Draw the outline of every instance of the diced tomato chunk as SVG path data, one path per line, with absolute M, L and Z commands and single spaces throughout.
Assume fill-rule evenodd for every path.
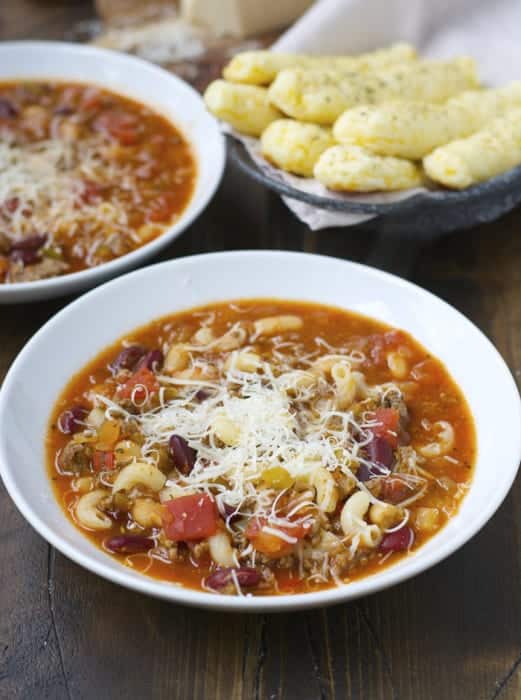
M 133 145 L 139 140 L 139 127 L 136 116 L 122 112 L 109 111 L 100 115 L 94 122 L 94 128 L 100 131 L 107 133 L 119 141 L 123 145 Z
M 390 408 L 377 408 L 374 413 L 377 423 L 369 428 L 375 437 L 385 438 L 394 449 L 398 446 L 399 420 L 399 413 L 396 409 Z
M 295 538 L 293 542 L 289 542 L 282 538 L 275 535 L 270 532 L 266 532 L 264 528 L 269 526 L 267 519 L 254 517 L 249 521 L 245 532 L 246 536 L 250 541 L 258 552 L 262 553 L 274 559 L 285 556 L 291 552 L 299 540 L 303 538 L 310 532 L 311 523 L 299 523 L 291 527 L 287 526 L 273 525 L 272 528 L 278 530 L 291 538 Z
M 163 524 L 165 532 L 168 538 L 174 541 L 193 541 L 205 539 L 216 533 L 218 527 L 219 517 L 215 500 L 206 494 L 193 494 L 173 499 L 165 503 L 165 512 L 163 516 Z
M 129 399 L 133 397 L 135 401 L 140 402 L 144 401 L 147 397 L 159 391 L 159 383 L 153 372 L 145 366 L 142 366 L 124 383 L 119 386 L 117 392 L 119 398 L 125 399 Z
M 93 469 L 97 472 L 114 469 L 114 451 L 109 451 L 95 450 L 93 457 Z

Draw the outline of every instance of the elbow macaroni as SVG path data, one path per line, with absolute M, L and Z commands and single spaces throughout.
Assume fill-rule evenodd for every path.
M 438 508 L 426 507 L 419 507 L 416 511 L 414 518 L 415 527 L 419 530 L 425 532 L 429 532 L 438 529 L 440 512 Z
M 234 567 L 236 562 L 233 549 L 231 545 L 229 536 L 225 532 L 221 531 L 209 537 L 208 542 L 210 554 L 215 563 L 222 567 Z
M 224 369 L 227 371 L 232 370 L 253 373 L 262 366 L 262 359 L 257 353 L 246 351 L 235 351 L 230 355 L 229 355 L 224 364 Z
M 311 483 L 316 488 L 316 501 L 319 508 L 326 513 L 330 513 L 335 510 L 339 497 L 338 488 L 332 474 L 325 468 L 321 466 L 316 469 L 312 476 Z
M 386 358 L 387 364 L 393 376 L 397 379 L 404 379 L 408 376 L 409 370 L 409 366 L 407 360 L 398 352 L 389 352 Z
M 378 546 L 382 538 L 382 531 L 378 525 L 374 524 L 364 525 L 358 533 L 360 538 L 360 542 L 362 546 L 369 548 L 374 548 Z
M 383 502 L 379 502 L 371 505 L 369 511 L 369 515 L 368 515 L 370 522 L 380 527 L 383 531 L 393 527 L 401 522 L 404 517 L 404 510 L 397 506 Z
M 129 491 L 134 487 L 138 485 L 144 486 L 155 492 L 160 491 L 165 484 L 166 478 L 164 474 L 156 467 L 148 463 L 136 461 L 123 468 L 118 475 L 112 487 L 113 493 L 121 491 Z
M 320 374 L 331 374 L 332 367 L 336 364 L 348 361 L 345 355 L 339 354 L 328 354 L 322 356 L 318 358 L 312 363 L 310 371 L 316 372 Z
M 86 424 L 91 428 L 98 430 L 103 424 L 105 420 L 105 412 L 103 409 L 96 407 L 91 410 L 87 416 L 85 420 Z
M 219 338 L 212 342 L 212 350 L 220 352 L 231 351 L 236 349 L 243 345 L 247 336 L 246 330 L 240 326 L 234 326 L 227 331 Z
M 369 548 L 373 548 L 378 545 L 382 537 L 382 533 L 380 527 L 375 524 L 368 524 L 363 520 L 370 507 L 370 499 L 367 493 L 363 491 L 358 491 L 348 498 L 341 511 L 340 520 L 342 530 L 346 536 L 358 536 L 362 545 Z
M 342 509 L 340 519 L 342 529 L 345 534 L 350 534 L 357 522 L 362 521 L 370 505 L 370 499 L 368 495 L 365 491 L 358 491 L 348 498 Z
M 254 331 L 256 336 L 271 336 L 290 331 L 298 330 L 302 328 L 303 322 L 300 317 L 293 315 L 277 315 L 279 316 L 267 317 L 254 321 Z
M 195 332 L 192 338 L 192 342 L 199 346 L 206 346 L 211 344 L 215 340 L 215 336 L 213 331 L 210 327 L 206 326 L 202 326 Z
M 331 369 L 331 375 L 335 384 L 336 392 L 336 405 L 339 410 L 344 410 L 350 406 L 356 398 L 357 386 L 355 378 L 353 376 L 349 362 L 345 359 L 344 361 L 335 363 Z
M 290 394 L 298 394 L 300 391 L 311 390 L 316 387 L 317 381 L 317 376 L 310 371 L 300 370 L 294 370 L 281 374 L 278 378 L 278 385 Z
M 453 448 L 455 440 L 455 434 L 452 425 L 446 421 L 441 420 L 434 423 L 432 427 L 435 432 L 437 432 L 437 440 L 421 447 L 417 450 L 425 457 L 430 458 L 438 457 L 447 453 Z
M 112 520 L 99 509 L 99 504 L 110 495 L 106 490 L 98 489 L 87 493 L 80 497 L 76 505 L 75 510 L 76 516 L 83 527 L 94 530 L 99 530 L 110 529 L 112 525 Z
M 190 359 L 189 353 L 182 344 L 174 344 L 169 349 L 164 362 L 164 370 L 167 372 L 174 372 L 186 369 L 188 366 Z

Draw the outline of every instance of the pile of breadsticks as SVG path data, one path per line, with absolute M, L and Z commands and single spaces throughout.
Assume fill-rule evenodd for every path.
M 480 86 L 474 61 L 466 56 L 445 61 L 420 60 L 414 48 L 406 44 L 398 44 L 385 49 L 357 56 L 308 56 L 256 51 L 237 54 L 223 70 L 224 79 L 211 82 L 205 93 L 206 106 L 217 117 L 241 133 L 260 138 L 262 155 L 271 163 L 282 170 L 305 177 L 313 177 L 332 190 L 358 192 L 403 190 L 432 182 L 449 188 L 462 189 L 491 178 L 521 164 L 521 81 L 496 89 L 484 89 Z

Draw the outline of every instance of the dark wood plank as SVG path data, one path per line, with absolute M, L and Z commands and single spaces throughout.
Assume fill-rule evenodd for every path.
M 475 539 L 445 562 L 413 580 L 375 596 L 334 608 L 287 615 L 226 615 L 183 608 L 141 596 L 108 583 L 52 552 L 15 510 L 2 487 L 0 497 L 0 698 L 129 698 L 298 698 L 376 700 L 496 700 L 516 700 L 521 697 L 521 554 L 521 486 L 518 480 L 501 510 Z M 410 249 L 404 257 L 402 240 L 383 240 L 369 230 L 339 229 L 310 232 L 290 214 L 280 199 L 228 166 L 220 191 L 201 218 L 160 256 L 164 259 L 213 250 L 264 248 L 303 250 L 357 260 L 399 272 L 448 300 L 479 325 L 495 342 L 518 379 L 521 374 L 521 209 L 497 223 Z M 76 21 L 92 16 L 91 3 L 59 0 L 4 0 L 0 8 L 0 37 L 61 37 Z M 64 303 L 66 299 L 27 307 L 0 307 L 0 380 L 25 341 Z
M 53 598 L 53 580 L 50 574 L 50 560 L 51 550 L 23 519 L 1 485 L 0 490 L 0 551 L 2 563 L 0 570 L 0 698 L 50 698 L 58 700 L 68 697 L 66 680 L 63 668 L 62 650 L 56 633 Z
M 93 17 L 93 3 L 89 0 L 3 0 L 0 4 L 0 40 L 30 39 L 49 39 L 62 40 L 77 22 Z

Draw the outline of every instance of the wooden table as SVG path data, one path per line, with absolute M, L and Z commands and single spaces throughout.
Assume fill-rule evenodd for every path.
M 211 613 L 171 605 L 119 588 L 76 566 L 48 546 L 25 522 L 0 486 L 0 697 L 6 700 L 156 698 L 181 699 L 246 698 L 402 700 L 519 700 L 521 694 L 521 486 L 519 479 L 501 509 L 479 535 L 452 557 L 427 573 L 378 595 L 333 608 L 286 615 L 235 615 Z M 278 198 L 229 167 L 221 187 L 205 214 L 162 257 L 171 258 L 193 253 L 240 248 L 275 248 L 312 251 L 360 261 L 369 261 L 399 272 L 455 305 L 491 337 L 517 377 L 521 371 L 521 208 L 496 223 L 413 248 L 404 258 L 404 244 L 385 245 L 371 233 L 337 229 L 311 233 L 292 216 Z M 89 2 L 4 0 L 0 9 L 0 38 L 60 38 L 74 22 L 93 15 Z M 19 307 L 0 307 L 0 380 L 27 339 L 68 299 Z M 501 397 L 491 397 L 501 411 Z

